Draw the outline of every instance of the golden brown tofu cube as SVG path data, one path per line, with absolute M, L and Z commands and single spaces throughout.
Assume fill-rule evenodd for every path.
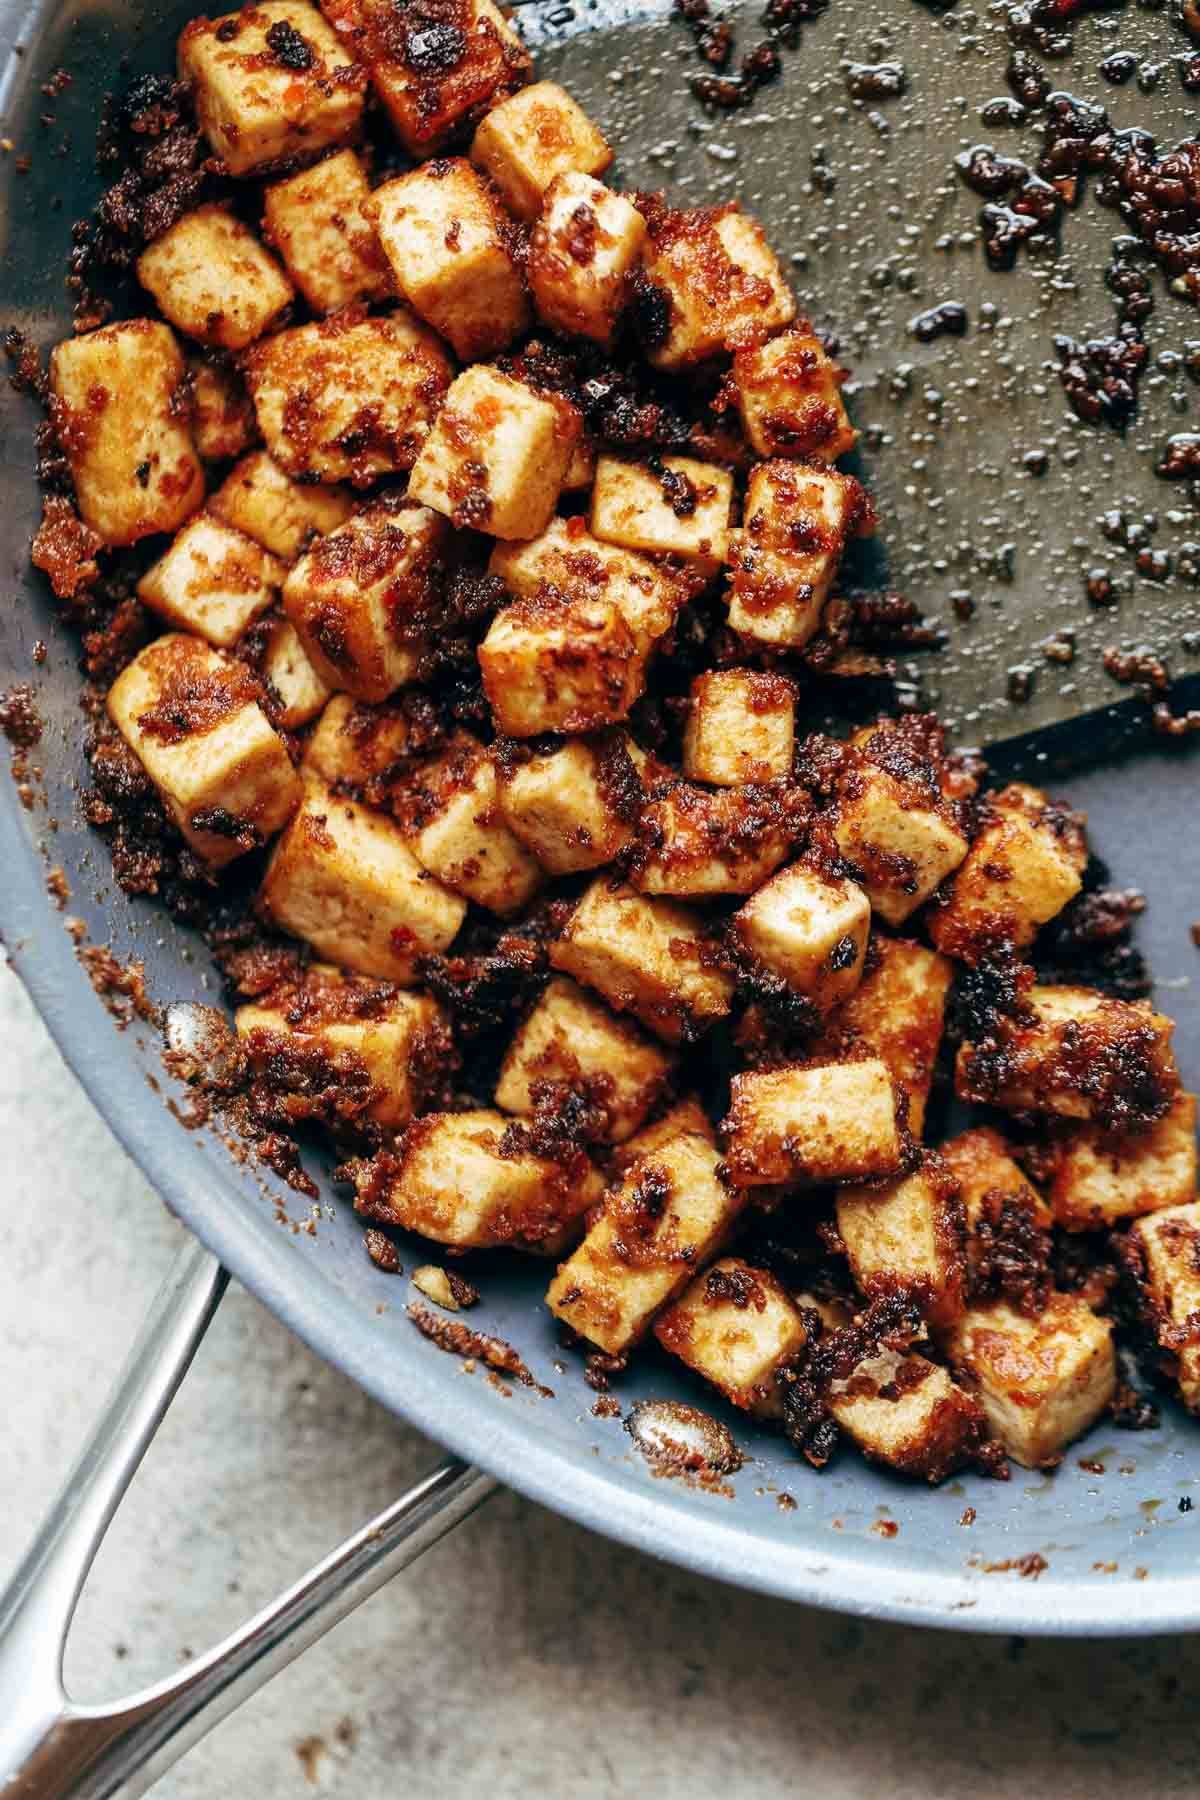
M 1196 1096 L 1180 1091 L 1163 1117 L 1144 1136 L 1114 1137 L 1085 1126 L 1063 1143 L 1056 1159 L 1048 1196 L 1056 1223 L 1070 1231 L 1096 1230 L 1117 1225 L 1122 1220 L 1191 1202 L 1197 1190 Z
M 622 1173 L 636 1162 L 652 1154 L 681 1134 L 699 1135 L 711 1145 L 716 1146 L 716 1131 L 696 1096 L 686 1096 L 674 1103 L 661 1115 L 614 1149 L 611 1160 L 613 1168 Z
M 573 172 L 593 177 L 603 173 L 612 160 L 612 151 L 598 129 L 566 91 L 551 81 L 540 81 L 527 86 L 491 109 L 477 128 L 470 150 L 471 159 L 495 184 L 509 210 L 520 219 L 531 222 L 538 218 L 547 192 L 557 177 Z
M 609 345 L 626 302 L 630 277 L 638 265 L 646 235 L 645 220 L 630 201 L 584 173 L 558 175 L 545 194 L 541 215 L 533 231 L 528 254 L 527 277 L 538 317 L 555 331 Z
M 584 893 L 562 936 L 550 945 L 551 965 L 601 993 L 618 1012 L 630 1012 L 669 1043 L 692 1038 L 730 1010 L 733 980 L 712 962 L 712 945 L 698 916 L 669 900 L 647 898 L 626 887 L 614 888 L 601 876 Z
M 99 328 L 56 345 L 49 359 L 50 417 L 66 453 L 82 519 L 108 546 L 127 546 L 151 534 L 174 531 L 201 505 L 204 495 L 204 477 L 188 428 L 185 362 L 170 327 L 144 318 Z
M 874 910 L 892 926 L 901 925 L 964 860 L 969 844 L 949 803 L 943 799 L 937 784 L 939 758 L 920 760 L 921 738 L 914 744 L 910 721 L 885 721 L 854 739 L 858 754 L 839 778 L 834 836 L 844 858 L 860 872 L 858 877 Z
M 1008 947 L 1021 948 L 1031 944 L 1038 930 L 1080 892 L 1087 851 L 1079 818 L 1064 808 L 1052 806 L 1040 792 L 1016 783 L 989 798 L 981 828 L 943 903 L 930 914 L 929 929 L 936 945 L 947 953 L 974 965 L 982 957 Z
M 552 517 L 581 427 L 579 410 L 558 395 L 540 395 L 527 385 L 492 368 L 477 364 L 457 377 L 411 472 L 409 494 L 450 518 L 456 526 L 479 530 L 501 539 L 531 539 L 544 530 Z
M 754 641 L 785 648 L 800 648 L 816 632 L 848 539 L 873 527 L 873 509 L 859 481 L 834 469 L 819 469 L 779 459 L 756 466 L 748 478 L 742 529 L 730 536 L 729 622 L 731 629 Z
M 318 716 L 329 700 L 331 691 L 321 678 L 305 651 L 298 634 L 288 619 L 281 617 L 272 621 L 259 671 L 273 703 L 272 716 L 283 729 L 297 731 Z
M 796 830 L 786 792 L 778 787 L 729 788 L 712 791 L 679 780 L 654 796 L 643 809 L 639 826 L 640 848 L 629 878 L 641 892 L 690 898 L 753 893 L 787 859 Z
M 196 17 L 184 28 L 177 47 L 180 79 L 192 87 L 198 121 L 213 150 L 235 177 L 251 174 L 286 160 L 315 155 L 325 148 L 354 139 L 361 128 L 364 76 L 335 33 L 308 0 L 266 0 L 218 18 Z
M 420 863 L 447 886 L 502 918 L 518 911 L 530 901 L 543 880 L 541 866 L 508 828 L 498 804 L 496 764 L 490 752 L 475 740 L 465 738 L 444 755 L 423 766 L 407 785 L 400 816 L 410 832 L 410 844 Z
M 760 782 L 791 775 L 794 748 L 796 689 L 785 676 L 745 669 L 707 670 L 693 680 L 683 740 L 683 772 L 688 778 L 721 787 Z
M 609 862 L 632 841 L 643 798 L 639 769 L 640 752 L 623 734 L 615 733 L 596 739 L 571 739 L 557 749 L 502 768 L 499 802 L 507 824 L 551 875 L 563 875 L 599 867 Z
M 901 1290 L 910 1291 L 926 1316 L 939 1325 L 950 1325 L 963 1308 L 965 1265 L 964 1212 L 956 1181 L 931 1157 L 918 1170 L 881 1188 L 841 1188 L 836 1199 L 837 1224 L 857 1286 L 869 1296 Z
M 411 736 L 407 714 L 397 705 L 370 706 L 340 692 L 331 697 L 305 747 L 302 768 L 330 787 L 358 792 L 374 784 L 387 786 L 401 775 L 409 757 Z
M 666 329 L 660 340 L 647 350 L 651 362 L 660 369 L 677 370 L 762 341 L 795 318 L 795 303 L 759 223 L 730 204 L 717 208 L 678 210 L 658 203 L 645 209 L 649 234 L 643 262 L 647 278 L 665 297 L 668 307 Z
M 777 1378 L 780 1368 L 799 1355 L 808 1339 L 799 1311 L 771 1273 L 735 1257 L 722 1258 L 692 1282 L 677 1300 L 659 1316 L 653 1329 L 663 1347 L 720 1390 L 731 1403 L 760 1417 L 779 1418 L 783 1411 L 782 1394 Z
M 772 876 L 737 913 L 731 923 L 735 941 L 753 961 L 778 978 L 793 992 L 806 996 L 819 1011 L 827 1011 L 854 991 L 861 978 L 870 926 L 870 908 L 865 893 L 854 883 L 798 862 Z
M 871 1180 L 897 1173 L 904 1157 L 904 1142 L 897 1121 L 897 1095 L 886 1065 L 876 1058 L 838 1064 L 793 1066 L 742 1073 L 733 1077 L 730 1109 L 722 1128 L 731 1180 L 739 1187 L 758 1187 L 793 1181 L 811 1185 L 832 1181 Z
M 308 942 L 323 957 L 346 969 L 413 986 L 417 957 L 447 950 L 462 924 L 467 904 L 428 874 L 416 860 L 394 820 L 349 801 L 310 781 L 298 812 L 277 845 L 263 883 L 259 904 L 265 914 L 284 930 Z
M 534 600 L 548 584 L 568 595 L 613 602 L 622 614 L 641 652 L 647 653 L 670 628 L 687 595 L 683 584 L 672 571 L 641 554 L 602 542 L 587 531 L 582 518 L 555 518 L 538 537 L 526 542 L 497 543 L 489 560 L 489 572 L 500 577 L 513 595 Z
M 807 327 L 798 325 L 763 344 L 737 351 L 733 363 L 733 381 L 739 411 L 749 444 L 759 457 L 797 457 L 814 463 L 831 463 L 854 448 L 858 435 L 848 420 L 840 389 L 842 375 L 819 340 Z
M 446 524 L 438 515 L 396 494 L 377 500 L 333 532 L 317 540 L 286 576 L 282 602 L 317 672 L 328 685 L 369 701 L 381 701 L 414 677 L 419 666 L 424 626 L 434 601 Z
M 261 433 L 275 461 L 290 475 L 368 486 L 380 475 L 411 468 L 429 432 L 439 401 L 450 385 L 451 368 L 437 338 L 399 308 L 385 316 L 356 320 L 353 311 L 273 335 L 247 352 L 247 374 Z
M 137 583 L 138 598 L 170 624 L 222 648 L 231 648 L 253 619 L 273 605 L 286 571 L 284 565 L 251 539 L 205 511 L 194 516 L 177 535 L 168 550 Z
M 487 184 L 465 159 L 439 159 L 384 184 L 372 196 L 371 207 L 384 251 L 398 287 L 414 311 L 449 341 L 461 361 L 474 361 L 502 350 L 527 327 L 530 312 L 524 284 L 511 252 L 511 225 Z
M 967 1253 L 973 1291 L 985 1293 L 994 1286 L 994 1272 L 997 1256 L 1016 1272 L 1018 1263 L 1032 1279 L 1045 1272 L 1049 1262 L 1051 1214 L 1049 1207 L 1012 1158 L 1009 1145 L 999 1132 L 988 1126 L 963 1132 L 940 1147 L 940 1156 L 951 1178 L 958 1183 L 967 1231 Z
M 477 652 L 483 683 L 499 732 L 519 739 L 549 732 L 568 733 L 592 731 L 624 719 L 644 689 L 646 661 L 618 605 L 604 596 L 569 596 L 547 586 L 534 597 L 518 599 L 498 612 Z
M 1200 1330 L 1196 1329 L 1200 1306 L 1200 1203 L 1194 1202 L 1147 1215 L 1133 1223 L 1128 1236 L 1143 1260 L 1145 1297 L 1149 1304 L 1150 1321 L 1164 1351 L 1164 1371 L 1174 1376 L 1182 1402 L 1192 1413 L 1200 1413 Z
M 353 509 L 352 495 L 335 488 L 294 482 L 265 451 L 255 451 L 238 463 L 211 499 L 209 510 L 286 562 L 293 562 L 313 536 L 333 531 L 349 517 Z
M 894 1469 L 898 1473 L 937 1484 L 972 1460 L 986 1437 L 984 1415 L 977 1401 L 955 1384 L 945 1369 L 916 1354 L 885 1350 L 860 1364 L 849 1378 L 831 1385 L 829 1404 L 833 1418 L 869 1461 Z
M 591 531 L 598 539 L 630 550 L 677 555 L 706 577 L 714 574 L 727 557 L 734 478 L 716 465 L 681 456 L 663 456 L 658 474 L 644 465 L 602 454 L 597 463 L 590 510 Z
M 393 292 L 390 273 L 373 223 L 366 211 L 371 191 L 362 161 L 352 149 L 343 149 L 306 170 L 267 187 L 264 194 L 264 232 L 279 253 L 293 282 L 314 313 L 324 314 L 354 303 L 383 300 Z
M 627 1020 L 618 1018 L 568 978 L 552 978 L 516 1032 L 504 1060 L 495 1096 L 496 1103 L 507 1111 L 522 1114 L 533 1112 L 536 1083 L 566 1083 L 604 1107 L 607 1114 L 606 1142 L 620 1143 L 630 1138 L 663 1096 L 676 1059 Z
M 208 203 L 184 215 L 150 244 L 137 261 L 137 277 L 173 326 L 203 344 L 232 351 L 243 349 L 261 335 L 293 299 L 294 292 L 282 269 L 251 230 L 223 206 Z
M 1042 1314 L 1032 1319 L 1003 1301 L 968 1308 L 944 1338 L 944 1347 L 954 1370 L 979 1398 L 991 1432 L 1015 1460 L 1029 1469 L 1054 1465 L 1068 1446 L 1087 1431 L 1108 1406 L 1116 1390 L 1116 1368 L 1111 1325 L 1074 1296 L 1055 1293 Z
M 862 979 L 857 989 L 831 1013 L 819 1041 L 810 1046 L 810 1054 L 822 1060 L 836 1060 L 864 1052 L 885 1062 L 899 1091 L 907 1097 L 907 1125 L 913 1137 L 920 1140 L 943 1028 L 946 998 L 953 975 L 953 965 L 946 958 L 914 942 L 876 935 L 868 946 Z
M 257 432 L 252 403 L 239 373 L 225 361 L 197 358 L 189 363 L 192 398 L 192 431 L 196 450 L 205 461 L 220 462 L 239 457 L 254 442 Z
M 720 1251 L 744 1200 L 724 1184 L 719 1169 L 719 1155 L 701 1135 L 680 1135 L 629 1167 L 605 1201 L 604 1210 L 574 1254 L 560 1266 L 546 1296 L 551 1313 L 604 1351 L 618 1355 L 644 1338 L 656 1313 L 682 1291 L 695 1271 Z
M 144 768 L 190 847 L 215 869 L 262 843 L 283 825 L 300 801 L 300 783 L 282 741 L 258 703 L 259 687 L 244 665 L 226 658 L 197 638 L 171 633 L 143 648 L 112 685 L 106 705 L 111 719 Z
M 1180 1083 L 1170 1043 L 1174 1023 L 1144 1002 L 1126 1002 L 1083 987 L 1034 986 L 1024 998 L 1028 1016 L 1000 1016 L 992 1033 L 978 1044 L 963 1043 L 956 1064 L 956 1089 L 960 1097 L 1018 1112 L 1048 1113 L 1091 1122 L 1107 1130 L 1143 1133 L 1165 1115 Z

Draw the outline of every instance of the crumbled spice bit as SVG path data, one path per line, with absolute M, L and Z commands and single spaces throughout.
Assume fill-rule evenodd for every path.
M 368 1255 L 373 1264 L 384 1272 L 398 1275 L 403 1273 L 403 1268 L 396 1245 L 392 1241 L 383 1231 L 373 1227 L 366 1230 L 364 1237 L 364 1244 Z
M 1040 1553 L 1030 1552 L 1023 1556 L 982 1564 L 983 1572 L 987 1573 L 1016 1571 L 1022 1578 L 1036 1579 L 1049 1567 L 1049 1563 Z
M 507 1375 L 546 1398 L 553 1397 L 553 1391 L 538 1382 L 514 1348 L 503 1339 L 474 1331 L 458 1320 L 441 1318 L 416 1302 L 406 1308 L 408 1317 L 421 1334 L 447 1353 L 477 1360 L 496 1372 Z
M 139 959 L 131 958 L 127 964 L 122 964 L 109 948 L 97 945 L 84 945 L 79 948 L 78 957 L 93 987 L 121 1029 L 125 1028 L 135 1015 L 156 1024 L 158 1012 L 146 995 L 144 963 Z
M 18 684 L 0 695 L 0 730 L 16 750 L 29 750 L 36 746 L 42 737 L 43 723 L 37 709 L 32 689 L 26 684 Z
M 976 1522 L 977 1516 L 977 1511 L 975 1507 L 968 1505 L 964 1509 L 958 1520 L 958 1524 L 964 1528 L 972 1526 Z
M 628 1365 L 628 1356 L 624 1354 L 613 1354 L 597 1350 L 588 1353 L 585 1360 L 585 1380 L 592 1389 L 602 1393 L 608 1390 L 611 1379 L 625 1372 Z

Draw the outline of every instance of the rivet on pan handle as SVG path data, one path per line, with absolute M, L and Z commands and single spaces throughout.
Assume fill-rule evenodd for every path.
M 492 1477 L 448 1459 L 217 1646 L 170 1677 L 121 1701 L 101 1706 L 78 1706 L 65 1692 L 62 1671 L 67 1634 L 83 1584 L 105 1531 L 192 1359 L 224 1291 L 227 1275 L 211 1254 L 193 1242 L 176 1259 L 94 1433 L 0 1602 L 0 1796 L 7 1800 L 95 1800 L 140 1794 L 217 1722 L 477 1507 L 496 1487 Z

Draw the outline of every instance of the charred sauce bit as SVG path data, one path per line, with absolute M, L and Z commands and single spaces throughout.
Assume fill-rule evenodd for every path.
M 516 1350 L 505 1339 L 473 1330 L 460 1320 L 436 1315 L 429 1308 L 414 1302 L 406 1308 L 407 1314 L 419 1333 L 446 1353 L 481 1362 L 489 1369 L 509 1377 L 546 1398 L 553 1398 L 553 1390 L 538 1382 Z

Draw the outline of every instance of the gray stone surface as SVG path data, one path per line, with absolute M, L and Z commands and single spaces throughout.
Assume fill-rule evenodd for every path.
M 662 1800 L 732 1793 L 845 1800 L 1054 1795 L 1056 1800 L 1192 1795 L 1200 1772 L 1193 1708 L 1200 1658 L 1196 1641 L 1027 1645 L 860 1624 L 740 1594 L 624 1551 L 512 1496 L 502 1496 L 340 1627 L 169 1772 L 157 1791 L 167 1800 L 306 1795 L 313 1786 L 363 1799 L 570 1794 L 576 1800 L 651 1792 Z M 433 1449 L 320 1364 L 243 1293 L 232 1292 L 102 1553 L 78 1617 L 67 1668 L 80 1697 L 111 1695 L 205 1645 L 384 1502 L 431 1459 Z M 10 972 L 0 969 L 0 1113 L 4 1126 L 4 1248 L 0 1263 L 0 1352 L 6 1377 L 0 1484 L 0 1577 L 7 1573 L 76 1450 L 178 1241 L 178 1230 L 76 1088 Z

